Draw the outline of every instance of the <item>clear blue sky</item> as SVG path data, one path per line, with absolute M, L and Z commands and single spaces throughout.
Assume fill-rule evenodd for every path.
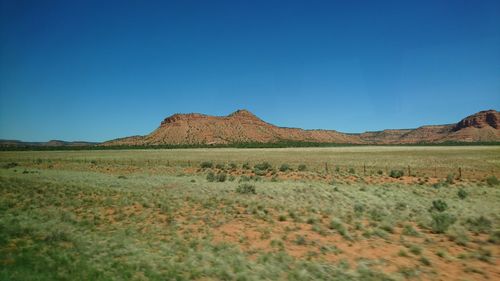
M 39 141 L 54 139 L 100 141 L 132 135 L 149 133 L 166 117 L 174 113 L 198 112 L 216 115 L 226 115 L 239 108 L 246 108 L 265 120 L 280 126 L 333 129 L 345 132 L 359 132 L 389 128 L 411 128 L 426 124 L 452 123 L 480 110 L 500 108 L 500 1 L 439 1 L 236 1 L 188 1 L 32 0 L 0 0 L 0 138 Z

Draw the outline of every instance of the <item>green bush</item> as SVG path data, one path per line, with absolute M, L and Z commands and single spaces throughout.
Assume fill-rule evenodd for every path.
M 285 163 L 286 164 L 282 164 L 279 169 L 281 172 L 285 172 L 289 170 L 290 170 L 290 166 L 289 165 Z
M 239 185 L 235 191 L 241 194 L 256 194 L 256 189 L 254 185 L 246 183 Z
M 224 182 L 226 181 L 226 177 L 227 177 L 226 173 L 219 173 L 216 178 L 218 182 Z
M 305 164 L 301 164 L 298 166 L 298 170 L 301 171 L 306 171 L 307 167 Z
M 213 182 L 216 180 L 215 174 L 213 172 L 209 172 L 207 175 L 206 179 L 208 180 L 206 181 Z
M 272 165 L 267 162 L 264 162 L 254 165 L 254 169 L 257 170 L 261 170 L 263 171 L 268 170 L 272 168 Z
M 215 168 L 216 167 L 218 169 L 222 170 L 226 167 L 224 166 L 226 165 L 220 163 L 216 164 Z
M 383 175 L 384 172 L 382 170 L 378 170 L 377 173 L 379 175 Z
M 401 170 L 391 170 L 389 174 L 390 177 L 395 178 L 399 178 L 403 176 L 404 174 L 405 173 Z
M 495 177 L 497 176 L 490 176 L 486 178 L 486 183 L 490 186 L 495 186 L 500 184 L 500 181 Z
M 431 211 L 434 210 L 435 210 L 439 212 L 443 212 L 448 208 L 447 203 L 440 199 L 432 201 L 432 204 Z
M 457 193 L 458 197 L 463 200 L 464 199 L 468 196 L 468 193 L 462 188 L 461 187 Z
M 449 214 L 445 213 L 433 213 L 432 216 L 431 228 L 434 233 L 445 233 L 450 226 L 455 223 L 456 219 L 455 217 Z
M 207 168 L 211 168 L 213 167 L 213 163 L 208 161 L 204 161 L 206 162 L 202 162 L 200 165 L 200 167 L 204 169 Z
M 245 163 L 242 165 L 242 169 L 246 169 L 249 170 L 250 168 L 250 167 L 249 163 Z
M 351 167 L 352 168 L 349 168 L 348 172 L 351 174 L 355 174 L 355 169 Z

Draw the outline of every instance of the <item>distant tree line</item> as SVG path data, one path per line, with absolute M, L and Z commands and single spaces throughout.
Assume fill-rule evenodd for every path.
M 454 142 L 450 141 L 438 143 L 426 143 L 404 144 L 362 144 L 340 143 L 326 143 L 310 142 L 288 141 L 278 141 L 280 142 L 267 143 L 251 142 L 224 144 L 175 144 L 153 145 L 126 145 L 104 146 L 95 145 L 77 146 L 4 146 L 0 146 L 0 151 L 43 151 L 66 150 L 116 150 L 139 149 L 178 149 L 201 148 L 282 148 L 305 147 L 342 147 L 365 146 L 463 146 L 486 145 L 500 145 L 500 142 Z

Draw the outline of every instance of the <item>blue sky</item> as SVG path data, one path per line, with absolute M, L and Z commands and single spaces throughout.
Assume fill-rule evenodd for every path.
M 0 138 L 39 141 L 54 139 L 102 141 L 125 136 L 150 133 L 166 117 L 174 113 L 198 112 L 223 116 L 244 107 L 266 121 L 280 126 L 331 129 L 347 132 L 359 132 L 389 128 L 411 128 L 426 124 L 452 123 L 480 110 L 500 108 L 500 1 L 236 1 L 98 1 L 88 0 L 56 1 L 0 0 Z

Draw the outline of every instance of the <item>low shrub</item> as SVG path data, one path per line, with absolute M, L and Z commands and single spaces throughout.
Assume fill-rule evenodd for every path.
M 464 199 L 468 196 L 468 193 L 462 188 L 461 187 L 457 193 L 457 196 L 461 199 L 463 200 Z
M 469 230 L 476 233 L 487 233 L 491 230 L 492 226 L 492 221 L 482 216 L 475 218 L 468 218 L 466 222 Z
M 217 163 L 215 167 L 218 169 L 223 170 L 225 167 L 225 165 L 223 164 L 218 163 L 218 165 Z
M 255 175 L 260 176 L 266 176 L 268 172 L 267 170 L 263 170 L 255 169 L 254 171 Z
M 490 234 L 490 236 L 488 240 L 488 242 L 495 244 L 499 244 L 500 246 L 500 230 L 495 230 L 497 231 L 492 231 L 494 232 Z
M 432 201 L 432 206 L 430 210 L 431 211 L 435 210 L 439 212 L 443 212 L 448 208 L 447 203 L 440 199 Z
M 412 245 L 409 247 L 409 251 L 413 254 L 416 255 L 420 255 L 422 252 L 422 248 L 416 245 Z
M 349 168 L 348 172 L 351 174 L 355 174 L 355 169 L 351 167 L 352 168 Z
M 18 163 L 14 162 L 9 162 L 11 163 L 8 163 L 2 166 L 2 168 L 7 169 L 13 168 L 18 166 Z
M 433 213 L 432 216 L 431 228 L 434 233 L 445 233 L 451 225 L 455 223 L 456 219 L 455 217 L 449 214 L 445 213 Z
M 256 189 L 254 185 L 246 183 L 239 185 L 236 190 L 237 193 L 244 194 L 256 194 Z
M 365 206 L 361 203 L 356 203 L 354 206 L 354 211 L 357 213 L 363 213 L 365 210 Z
M 226 173 L 219 173 L 216 177 L 217 181 L 220 182 L 225 182 L 227 177 Z
M 281 172 L 285 172 L 289 170 L 290 170 L 290 166 L 289 165 L 285 163 L 286 164 L 282 164 L 279 169 Z
M 402 234 L 408 236 L 412 236 L 416 237 L 420 235 L 419 234 L 417 230 L 410 225 L 406 225 L 403 227 Z
M 301 171 L 306 171 L 307 168 L 305 164 L 301 164 L 298 166 L 298 170 Z
M 307 242 L 304 236 L 300 235 L 297 235 L 295 241 L 296 244 L 299 245 L 306 245 L 307 243 Z
M 390 177 L 395 178 L 399 178 L 403 176 L 404 174 L 405 173 L 401 170 L 391 170 L 389 174 Z
M 344 225 L 339 220 L 333 219 L 330 223 L 329 228 L 332 229 L 336 230 L 342 237 L 347 238 L 349 239 L 350 237 L 348 232 Z
M 213 172 L 209 172 L 207 175 L 206 179 L 208 180 L 206 181 L 213 182 L 216 180 L 216 177 L 214 173 Z
M 495 186 L 500 184 L 500 181 L 495 177 L 497 176 L 490 176 L 486 178 L 486 183 L 490 186 Z
M 242 175 L 239 180 L 239 182 L 247 182 L 251 180 L 252 179 L 248 176 L 244 175 Z
M 202 162 L 200 165 L 200 167 L 204 169 L 208 168 L 212 168 L 213 167 L 213 163 L 208 161 L 204 161 L 206 162 Z
M 264 171 L 268 170 L 272 168 L 272 165 L 267 162 L 264 162 L 254 165 L 254 169 L 256 170 L 260 170 Z

